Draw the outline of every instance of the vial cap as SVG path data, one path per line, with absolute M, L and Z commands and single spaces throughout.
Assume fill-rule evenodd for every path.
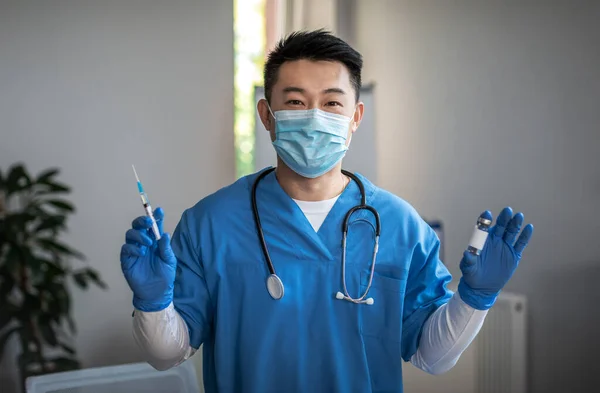
M 492 221 L 488 219 L 480 217 L 479 219 L 478 217 L 478 223 L 483 225 L 486 226 L 490 226 L 492 223 Z
M 478 220 L 478 224 L 480 224 L 486 226 L 490 226 L 492 223 L 492 215 L 490 211 L 485 211 L 479 216 Z

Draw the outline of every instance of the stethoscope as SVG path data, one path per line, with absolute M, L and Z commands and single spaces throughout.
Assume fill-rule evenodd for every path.
M 360 190 L 361 196 L 361 204 L 353 207 L 346 213 L 343 223 L 342 232 L 343 232 L 342 247 L 342 280 L 344 293 L 339 291 L 335 294 L 336 299 L 343 300 L 358 304 L 366 304 L 371 305 L 375 302 L 372 297 L 366 298 L 371 286 L 374 274 L 374 270 L 378 248 L 381 225 L 379 215 L 375 208 L 366 204 L 366 195 L 362 181 L 354 174 L 345 170 L 341 170 L 343 174 L 349 177 L 356 182 Z M 346 254 L 346 245 L 350 216 L 360 210 L 369 210 L 374 216 L 376 221 L 375 238 L 375 242 L 370 269 L 369 281 L 366 289 L 360 298 L 352 298 L 348 293 L 345 276 Z M 267 265 L 270 273 L 266 281 L 266 286 L 271 297 L 276 300 L 281 299 L 284 295 L 284 286 L 281 280 L 277 275 L 268 250 L 259 216 L 256 198 L 257 188 L 260 181 L 267 175 L 272 172 L 276 168 L 269 168 L 258 175 L 253 184 L 251 198 L 254 219 L 265 259 Z

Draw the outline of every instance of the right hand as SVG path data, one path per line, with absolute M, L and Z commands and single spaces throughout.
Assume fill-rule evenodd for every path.
M 126 233 L 126 242 L 121 249 L 120 258 L 122 270 L 126 280 L 133 292 L 133 305 L 136 309 L 148 312 L 159 311 L 167 307 L 172 301 L 177 261 L 170 245 L 170 235 L 163 232 L 163 223 L 164 213 L 161 208 L 157 208 L 153 213 L 161 235 L 161 239 L 157 241 L 151 229 L 152 223 L 150 218 L 146 216 L 140 216 L 133 221 L 132 226 Z

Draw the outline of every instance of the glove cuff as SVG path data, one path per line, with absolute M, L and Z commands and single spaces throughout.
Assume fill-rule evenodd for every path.
M 134 295 L 133 300 L 133 307 L 137 310 L 145 312 L 155 312 L 160 311 L 167 308 L 171 303 L 173 301 L 172 297 L 168 297 L 159 301 L 154 301 L 152 302 L 137 298 Z
M 493 292 L 481 291 L 475 290 L 470 287 L 464 281 L 461 277 L 458 287 L 458 291 L 461 298 L 464 302 L 473 308 L 479 310 L 487 310 L 491 308 L 495 302 L 500 292 L 501 291 Z

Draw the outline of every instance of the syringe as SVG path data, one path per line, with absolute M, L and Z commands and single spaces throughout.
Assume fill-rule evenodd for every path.
M 141 183 L 138 176 L 133 164 L 132 166 L 137 182 L 138 189 L 141 198 L 146 215 L 151 218 L 152 222 L 152 229 L 156 239 L 158 241 L 161 237 L 159 229 L 153 214 L 152 208 Z

